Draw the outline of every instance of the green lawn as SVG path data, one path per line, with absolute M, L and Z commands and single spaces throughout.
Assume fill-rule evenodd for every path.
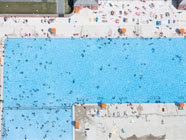
M 72 9 L 69 5 L 69 0 L 65 0 L 65 14 L 70 14 Z
M 56 14 L 56 3 L 54 2 L 0 2 L 0 14 Z

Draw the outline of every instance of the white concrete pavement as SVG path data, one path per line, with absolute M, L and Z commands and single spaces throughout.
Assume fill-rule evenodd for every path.
M 130 137 L 134 135 L 138 137 L 138 138 L 150 135 L 157 136 L 155 137 L 165 136 L 166 140 L 174 139 L 175 140 L 181 140 L 185 139 L 186 125 L 186 116 L 185 107 L 181 110 L 174 104 L 152 103 L 148 104 L 144 103 L 142 104 L 107 104 L 106 108 L 104 109 L 98 106 L 98 104 L 93 104 L 75 105 L 73 108 L 73 121 L 80 121 L 80 128 L 74 128 L 74 139 L 83 140 L 93 140 L 98 139 L 105 140 L 109 139 L 114 140 L 118 140 L 122 138 L 125 139 Z M 164 111 L 161 110 L 164 109 Z

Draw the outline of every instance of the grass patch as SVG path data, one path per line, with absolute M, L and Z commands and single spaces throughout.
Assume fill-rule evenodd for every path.
M 54 2 L 0 2 L 0 14 L 56 14 L 56 3 Z
M 65 14 L 70 14 L 72 11 L 72 6 L 70 6 L 69 0 L 65 0 Z

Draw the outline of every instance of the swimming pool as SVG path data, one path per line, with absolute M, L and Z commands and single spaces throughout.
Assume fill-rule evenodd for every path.
M 186 43 L 186 39 L 66 39 L 19 39 L 14 38 L 5 40 L 6 47 L 5 50 L 4 78 L 3 93 L 4 102 L 3 107 L 41 107 L 46 106 L 50 107 L 57 106 L 70 106 L 74 103 L 79 102 L 91 103 L 104 102 L 131 102 L 135 103 L 176 102 L 184 102 L 186 98 L 186 68 L 185 64 L 186 56 L 186 52 L 185 47 Z M 69 116 L 63 118 L 65 120 L 69 119 Z
M 53 109 L 51 110 L 4 110 L 3 114 L 4 118 L 3 123 L 2 131 L 2 139 L 7 140 L 21 140 L 30 139 L 28 140 L 35 139 L 54 139 L 52 140 L 62 139 L 66 140 L 68 139 L 72 139 L 72 127 L 70 117 L 71 119 L 71 111 L 69 110 L 67 111 L 59 109 Z

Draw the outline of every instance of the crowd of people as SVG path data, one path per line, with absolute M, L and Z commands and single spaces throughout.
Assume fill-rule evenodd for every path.
M 48 139 L 48 135 L 53 132 L 53 128 L 60 129 L 59 138 L 69 132 L 63 128 L 62 124 L 58 124 L 59 119 L 64 118 L 63 115 L 59 118 L 58 113 L 65 114 L 65 112 L 70 112 L 69 108 L 74 104 L 70 100 L 68 103 L 62 101 L 61 97 L 57 97 L 56 94 L 51 91 L 52 86 L 43 81 L 40 86 L 34 87 L 27 91 L 23 90 L 24 84 L 20 84 L 16 87 L 19 92 L 15 97 L 9 97 L 5 94 L 3 99 L 8 99 L 7 102 L 11 100 L 11 104 L 16 106 L 3 106 L 7 108 L 3 110 L 2 127 L 2 136 L 7 138 L 10 131 L 19 130 L 23 131 L 30 127 L 34 129 L 36 127 L 38 131 L 43 131 L 42 139 Z M 165 24 L 164 28 L 168 28 L 171 32 L 176 33 L 175 28 L 173 28 L 177 25 L 176 14 L 182 14 L 174 11 L 175 10 L 165 11 L 167 10 L 157 11 L 161 8 L 165 8 L 162 3 L 158 5 L 152 2 L 147 2 L 143 0 L 140 5 L 126 4 L 128 3 L 123 2 L 123 4 L 117 4 L 117 2 L 101 1 L 99 4 L 99 8 L 97 12 L 93 11 L 93 15 L 96 20 L 89 20 L 90 24 L 94 22 L 99 24 L 100 23 L 106 24 L 106 23 L 118 26 L 133 25 L 137 25 L 141 26 L 146 25 L 153 25 L 157 29 L 161 29 L 161 23 Z M 7 56 L 5 52 L 8 46 L 8 39 L 5 44 L 1 42 L 1 46 L 3 46 L 2 57 L 3 58 L 7 59 L 3 65 L 1 63 L 1 67 L 5 66 L 4 73 L 4 90 L 8 94 L 14 94 L 9 88 L 7 83 L 11 83 L 12 77 L 9 77 L 10 69 L 14 69 L 15 71 L 19 71 L 18 75 L 25 80 L 28 80 L 26 75 L 27 71 L 20 70 L 20 66 L 24 63 L 30 63 L 30 59 L 25 57 L 24 52 L 19 52 L 18 55 L 13 48 Z M 19 35 L 23 38 L 29 38 L 34 37 L 32 42 L 36 44 L 38 43 L 36 37 L 46 37 L 45 40 L 51 43 L 51 36 L 58 36 L 58 27 L 56 34 L 51 34 L 46 28 L 42 27 L 40 29 L 37 33 L 31 32 L 26 32 L 23 26 L 20 30 Z M 25 122 L 19 126 L 7 126 L 13 124 L 17 125 L 11 113 L 12 110 L 16 109 L 18 110 L 26 106 L 22 104 L 22 100 L 30 101 L 32 110 L 29 114 L 19 114 L 20 120 Z M 51 106 L 56 104 L 60 105 L 63 109 L 66 108 L 64 112 L 61 113 L 61 108 L 58 110 L 54 110 L 48 107 L 46 118 L 51 116 L 49 115 L 54 114 L 55 118 L 49 119 L 42 123 L 34 119 L 38 117 L 46 117 L 38 115 L 34 109 L 38 109 L 44 110 L 47 105 Z M 12 21 L 17 25 L 18 24 L 28 26 L 32 24 L 29 18 L 21 18 L 13 16 L 14 17 L 4 17 L 0 22 L 1 26 L 6 26 L 7 22 Z M 96 43 L 101 44 L 95 49 L 102 50 L 107 47 L 111 44 L 118 45 L 110 38 L 105 39 L 105 36 L 99 37 Z M 40 69 L 46 70 L 51 67 L 55 64 L 52 60 L 46 60 L 44 61 L 38 62 L 37 66 L 33 68 L 35 73 L 39 73 Z M 57 23 L 56 18 L 46 17 L 42 17 L 39 21 L 41 25 L 49 25 L 53 26 Z M 135 30 L 131 31 L 126 28 L 127 31 L 125 35 L 119 35 L 119 33 L 115 36 L 118 38 L 124 37 L 127 38 L 128 36 L 127 32 L 132 32 L 134 37 L 140 37 L 146 40 L 148 39 L 142 35 L 139 30 Z M 46 100 L 42 102 L 37 97 L 35 101 L 34 97 L 43 89 L 47 89 L 48 93 L 47 92 L 46 97 L 51 99 L 51 101 Z M 123 57 L 123 61 L 129 60 L 130 56 L 127 52 L 131 46 L 132 47 L 130 43 L 123 43 L 123 51 L 122 49 Z M 108 63 L 109 64 L 102 65 L 97 68 L 99 72 L 103 72 L 106 69 L 112 69 L 116 72 L 119 71 L 117 66 L 114 66 L 114 64 Z M 73 32 L 71 36 L 73 42 L 74 37 L 88 38 L 92 35 Z M 77 97 L 75 100 L 76 103 L 82 103 L 89 102 L 91 99 L 88 97 Z M 180 54 L 176 54 L 170 58 L 175 62 L 177 59 L 179 63 L 183 63 L 183 58 Z M 27 50 L 32 49 L 37 46 L 40 52 L 48 45 L 44 44 L 43 46 L 39 45 L 33 46 L 35 45 L 25 46 Z M 133 73 L 132 78 L 137 79 L 142 82 L 145 74 L 139 74 Z M 17 60 L 17 66 L 13 67 L 6 61 L 11 60 L 15 57 L 20 59 Z M 153 46 L 153 41 L 148 46 L 150 51 L 149 52 L 156 55 L 156 47 Z M 66 123 L 71 126 L 71 115 L 68 115 L 62 123 Z M 82 22 L 75 18 L 79 17 L 74 14 L 75 20 L 70 20 L 69 24 L 76 24 Z M 64 73 L 60 73 L 59 76 L 67 76 L 72 77 L 71 71 L 65 71 Z M 87 52 L 85 48 L 79 55 L 82 59 L 86 58 Z M 72 78 L 70 82 L 74 86 L 79 80 Z M 102 88 L 101 82 L 96 84 L 95 89 L 98 90 Z M 146 62 L 140 62 L 140 67 L 145 67 L 149 64 Z M 160 32 L 158 37 L 162 37 L 166 38 L 165 32 Z M 74 94 L 74 89 L 69 90 L 67 95 L 70 96 Z M 111 101 L 116 101 L 120 102 L 121 101 L 114 96 L 112 96 Z M 17 49 L 22 49 L 19 43 L 13 45 Z M 34 59 L 36 60 L 39 56 L 38 52 L 34 52 Z M 111 116 L 121 116 L 121 114 L 113 112 Z M 25 134 L 23 139 L 29 139 L 29 135 Z M 143 87 L 139 84 L 136 88 L 140 89 Z M 160 102 L 160 99 L 155 99 L 154 98 L 155 102 Z M 43 130 L 46 126 L 50 128 L 45 131 Z M 7 38 L 9 38 L 8 34 L 3 35 Z M 122 115 L 128 115 L 124 111 Z M 86 48 L 92 47 L 87 45 Z M 166 24 L 162 22 L 166 20 Z M 150 103 L 150 100 L 145 101 Z M 28 124 L 28 127 L 23 125 Z M 74 17 L 68 17 L 72 19 Z M 149 38 L 150 41 L 153 38 Z M 2 88 L 1 84 L 0 88 Z M 72 27 L 76 28 L 75 26 Z M 30 67 L 29 65 L 26 66 Z

